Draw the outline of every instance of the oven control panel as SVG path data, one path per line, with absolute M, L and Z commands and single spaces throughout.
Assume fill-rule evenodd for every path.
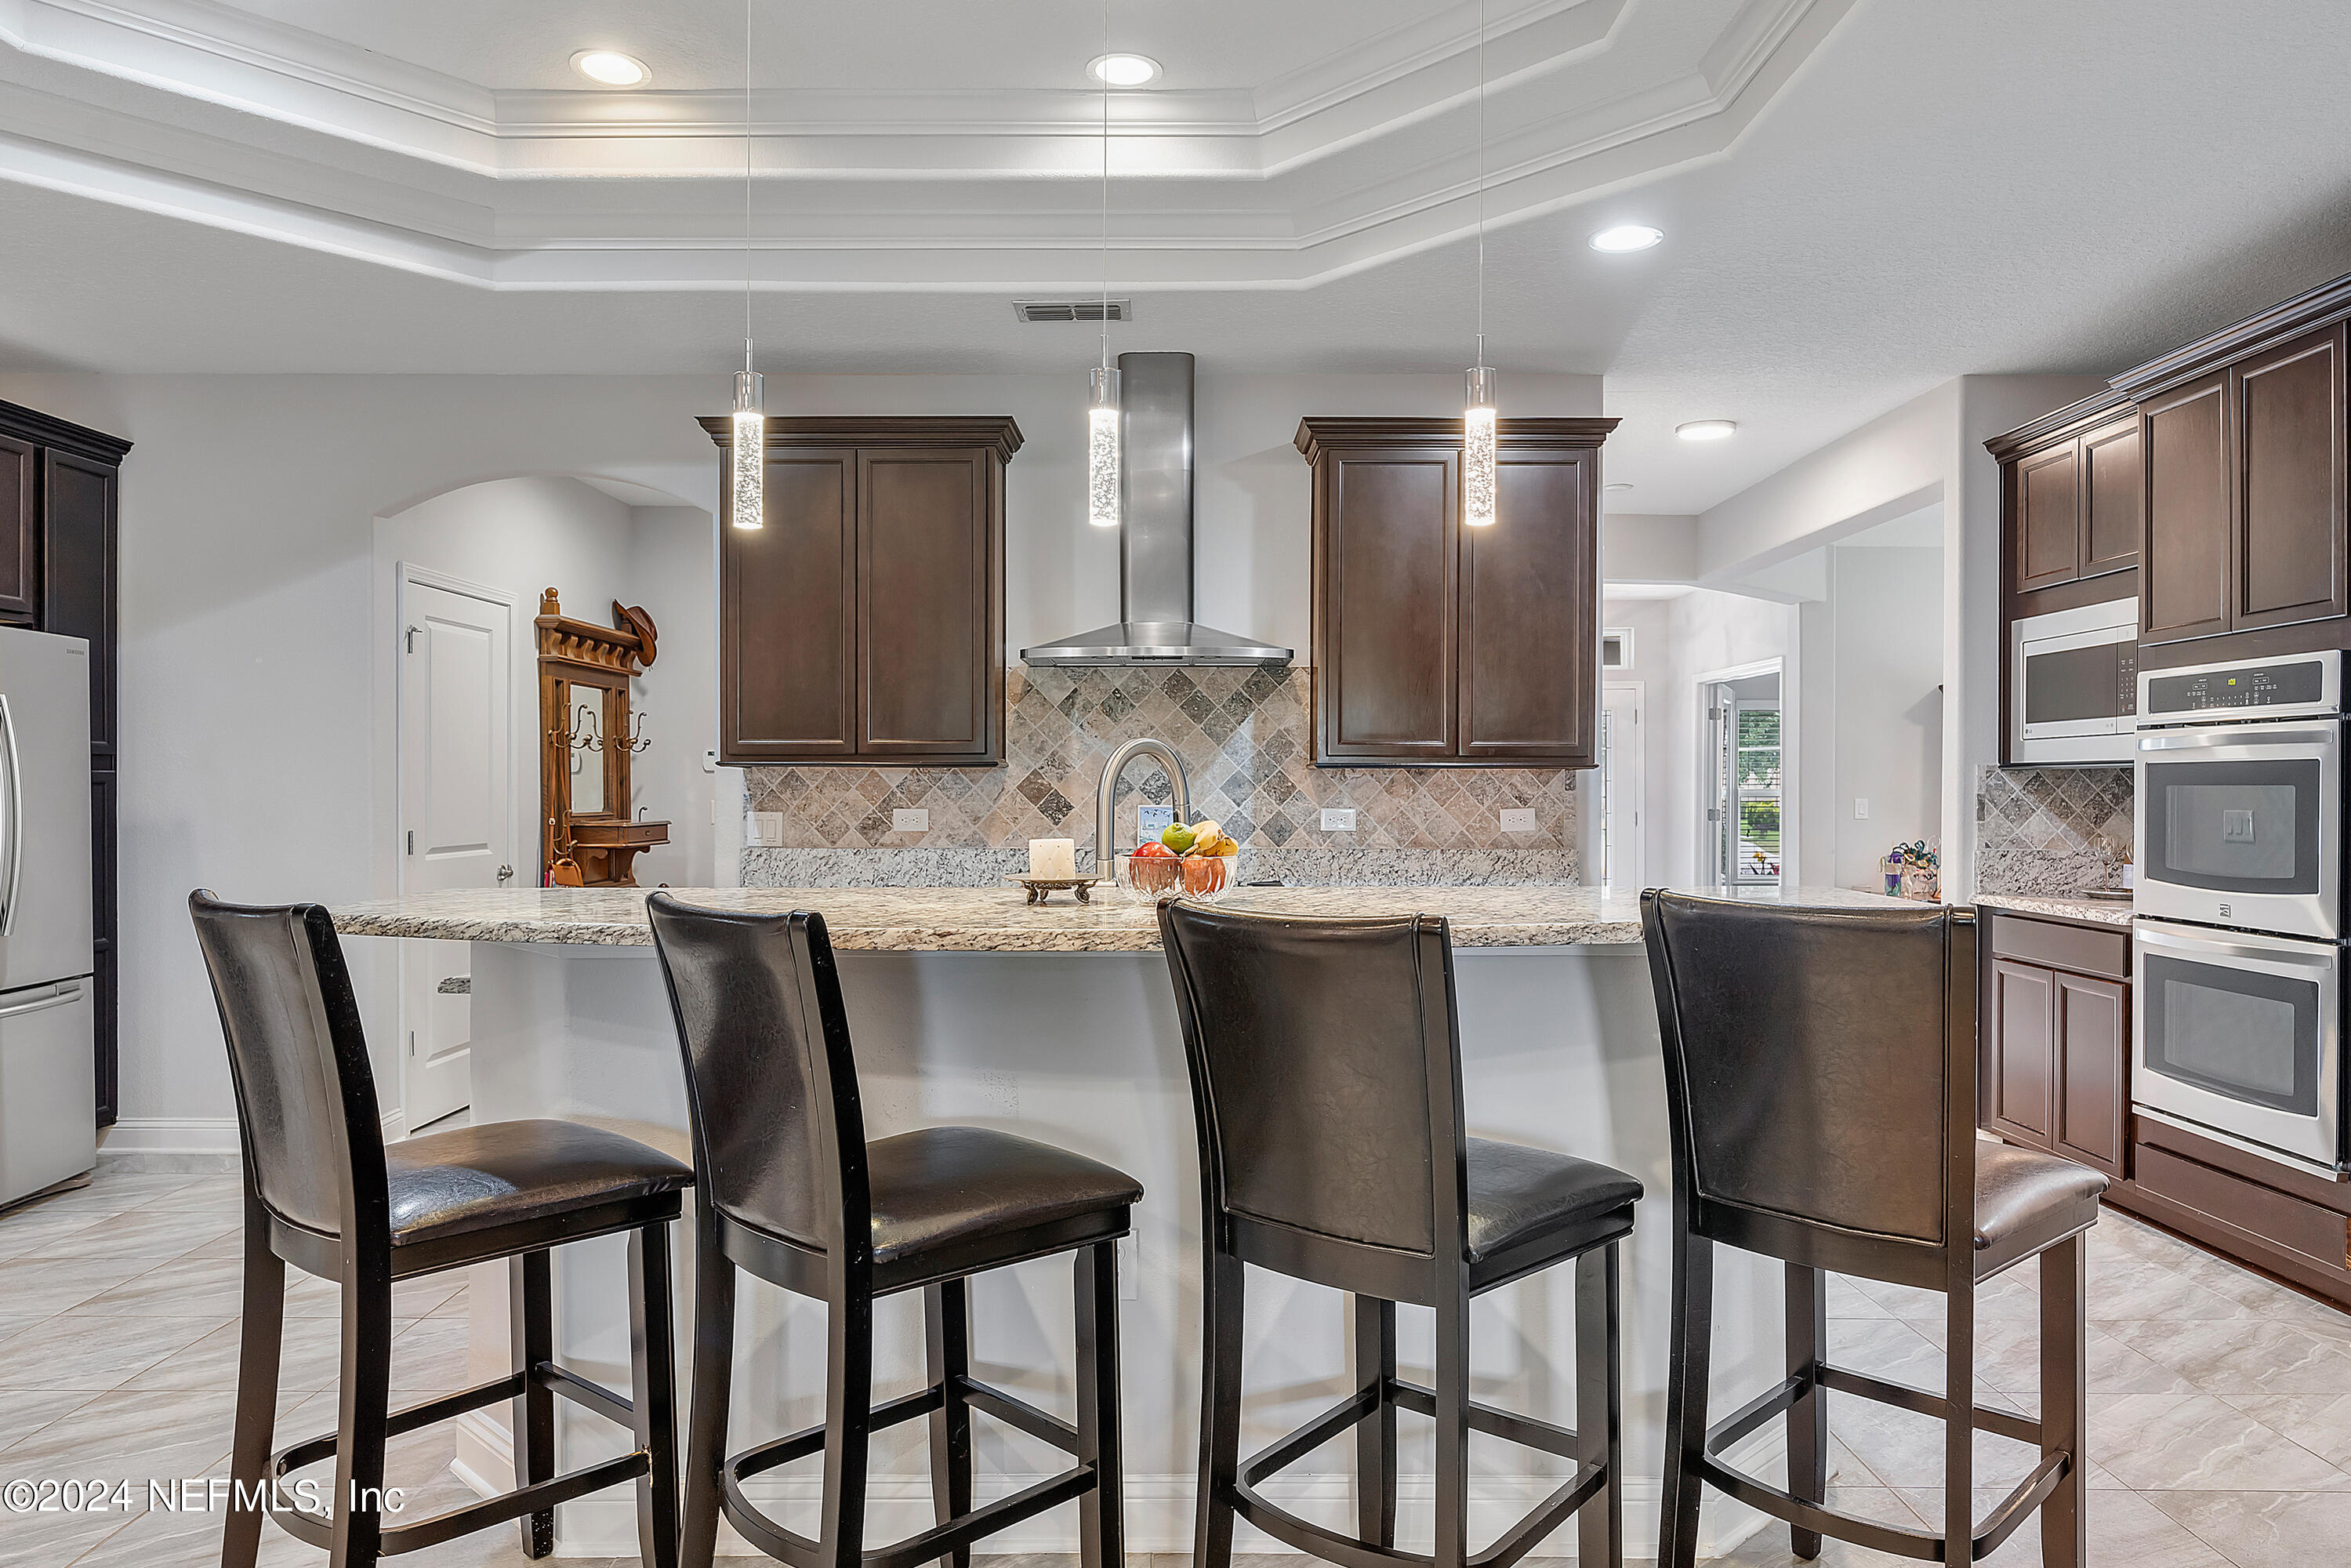
M 2145 672 L 2140 677 L 2139 724 L 2188 722 L 2252 709 L 2266 716 L 2340 712 L 2340 652 L 2328 652 L 2271 661 Z

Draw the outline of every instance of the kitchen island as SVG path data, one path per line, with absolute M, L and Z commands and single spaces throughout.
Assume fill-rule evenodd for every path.
M 1183 1046 L 1151 904 L 1111 895 L 1031 906 L 1011 887 L 674 890 L 684 901 L 736 910 L 820 910 L 828 923 L 857 1051 L 869 1137 L 945 1122 L 987 1125 L 1060 1145 L 1132 1171 L 1147 1188 L 1122 1264 L 1128 1540 L 1131 1552 L 1189 1551 L 1199 1382 L 1199 1186 Z M 1627 1553 L 1646 1556 L 1656 1537 L 1670 1271 L 1670 1171 L 1658 1037 L 1635 897 L 1558 887 L 1236 889 L 1224 907 L 1303 915 L 1444 914 L 1454 932 L 1468 1130 L 1599 1159 L 1637 1175 L 1648 1189 L 1623 1269 Z M 473 1119 L 559 1116 L 606 1123 L 685 1155 L 685 1107 L 678 1049 L 639 890 L 528 889 L 434 894 L 338 907 L 345 935 L 471 942 Z M 1344 1298 L 1328 1290 L 1252 1273 L 1243 1452 L 1263 1446 L 1343 1396 L 1349 1363 Z M 1558 1270 L 1482 1297 L 1472 1315 L 1473 1359 L 1479 1399 L 1573 1424 L 1573 1272 Z M 739 1448 L 822 1418 L 823 1305 L 746 1282 L 738 1301 L 738 1383 L 731 1448 Z M 1066 1260 L 1022 1265 L 973 1282 L 978 1375 L 1052 1408 L 1072 1400 L 1071 1302 Z M 1779 1267 L 1726 1252 L 1717 1269 L 1716 1389 L 1724 1412 L 1782 1376 Z M 626 1382 L 625 1244 L 606 1239 L 557 1253 L 559 1354 L 592 1375 Z M 932 1522 L 922 1426 L 877 1435 L 869 1491 L 869 1545 L 897 1539 Z M 1547 1457 L 1480 1444 L 1470 1532 L 1480 1546 L 1558 1483 Z M 875 1401 L 919 1387 L 923 1357 L 919 1297 L 885 1300 L 877 1314 Z M 1337 1444 L 1269 1487 L 1287 1507 L 1335 1526 L 1353 1519 L 1349 1453 Z M 1031 1439 L 982 1421 L 975 1437 L 981 1501 L 1028 1485 L 1057 1462 Z M 633 1552 L 633 1503 L 618 1493 L 565 1505 L 558 1539 L 567 1555 Z M 487 1266 L 473 1291 L 473 1370 L 486 1379 L 507 1367 L 507 1296 L 500 1266 Z M 487 1490 L 512 1473 L 503 1410 L 464 1417 L 459 1464 Z M 1425 1550 L 1430 1507 L 1423 1423 L 1406 1421 L 1400 1541 Z M 814 1462 L 756 1479 L 764 1504 L 789 1521 L 814 1504 Z M 1073 1551 L 1074 1510 L 1055 1510 L 998 1539 L 997 1551 Z M 610 1427 L 565 1413 L 563 1468 L 620 1451 Z M 1426 1314 L 1408 1308 L 1399 1327 L 1403 1361 L 1426 1374 Z M 1802 888 L 1776 901 L 1810 906 L 1891 905 L 1876 895 Z M 1734 1540 L 1760 1518 L 1722 1499 L 1707 1514 L 1715 1541 Z M 1770 1474 L 1782 1439 L 1775 1425 L 1734 1452 L 1747 1469 Z M 677 1290 L 688 1310 L 691 1236 L 680 1228 Z

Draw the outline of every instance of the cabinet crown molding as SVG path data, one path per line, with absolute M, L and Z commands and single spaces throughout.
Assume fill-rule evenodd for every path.
M 765 423 L 765 449 L 875 447 L 990 447 L 1000 459 L 1009 459 L 1025 443 L 1012 415 L 940 416 L 927 415 L 893 416 L 769 416 Z M 697 420 L 719 449 L 732 451 L 732 419 L 726 415 L 709 415 Z
M 2109 383 L 2115 391 L 2137 401 L 2234 361 L 2351 316 L 2351 275 L 2346 275 L 2189 342 L 2115 377 Z
M 133 445 L 131 442 L 20 405 L 0 400 L 0 433 L 43 446 L 72 453 L 108 465 L 119 465 Z
M 2004 462 L 2061 435 L 2080 434 L 2088 429 L 2115 421 L 2135 411 L 2134 401 L 2127 393 L 2112 389 L 2051 412 L 2012 430 L 1987 439 L 1982 444 L 1996 460 Z
M 1301 420 L 1293 444 L 1310 463 L 1327 451 L 1424 446 L 1439 450 L 1459 450 L 1463 437 L 1463 422 L 1459 416 L 1310 416 Z M 1497 424 L 1497 447 L 1504 453 L 1598 447 L 1621 421 L 1606 417 L 1499 418 Z

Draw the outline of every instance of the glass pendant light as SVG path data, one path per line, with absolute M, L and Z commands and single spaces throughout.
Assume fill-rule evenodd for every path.
M 1464 429 L 1463 523 L 1469 527 L 1491 527 L 1498 516 L 1496 377 L 1492 369 L 1484 363 L 1483 329 L 1485 267 L 1484 225 L 1485 75 L 1483 58 L 1486 26 L 1484 0 L 1479 7 L 1477 131 L 1478 142 L 1477 291 L 1477 362 L 1468 371 Z
M 735 529 L 756 530 L 764 528 L 764 379 L 754 368 L 754 347 L 750 330 L 751 312 L 753 139 L 751 89 L 752 0 L 746 0 L 744 113 L 744 193 L 745 228 L 744 286 L 744 368 L 736 374 L 732 414 L 730 520 Z
M 1122 516 L 1121 487 L 1120 371 L 1111 364 L 1107 345 L 1109 265 L 1107 216 L 1108 213 L 1110 132 L 1110 87 L 1106 77 L 1102 93 L 1102 248 L 1101 364 L 1089 371 L 1087 522 L 1097 528 L 1118 528 Z M 1110 7 L 1104 0 L 1104 51 L 1109 52 Z

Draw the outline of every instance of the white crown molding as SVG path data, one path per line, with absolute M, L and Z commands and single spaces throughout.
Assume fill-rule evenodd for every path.
M 726 93 L 483 92 L 336 43 L 193 0 L 141 0 L 139 14 L 99 0 L 0 0 L 0 178 L 497 291 L 740 288 L 741 99 Z M 1477 72 L 1456 5 L 1256 89 L 1134 94 L 1113 99 L 1115 270 L 1134 287 L 1304 287 L 1461 237 L 1475 220 L 1475 162 L 1464 137 Z M 1059 289 L 1099 277 L 1098 209 L 1070 192 L 1098 173 L 1100 99 L 1080 91 L 795 93 L 754 96 L 754 288 L 777 292 Z M 1499 226 L 1556 210 L 1729 150 L 1855 0 L 1745 0 L 1718 31 L 1639 0 L 1530 0 L 1489 33 L 1488 96 L 1487 222 Z

